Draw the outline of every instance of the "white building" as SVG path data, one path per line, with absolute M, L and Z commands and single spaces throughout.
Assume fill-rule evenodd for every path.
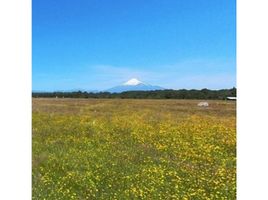
M 233 101 L 237 100 L 237 97 L 227 97 L 227 100 L 235 100 Z

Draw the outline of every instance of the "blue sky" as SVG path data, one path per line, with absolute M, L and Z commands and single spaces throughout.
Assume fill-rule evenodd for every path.
M 173 89 L 209 88 L 213 89 L 230 88 L 236 85 L 236 4 L 235 0 L 144 0 L 59 0 L 33 0 L 32 5 L 32 54 L 32 80 L 33 90 L 47 91 L 81 89 L 92 90 L 103 90 L 122 83 L 131 78 L 137 78 L 147 83 Z

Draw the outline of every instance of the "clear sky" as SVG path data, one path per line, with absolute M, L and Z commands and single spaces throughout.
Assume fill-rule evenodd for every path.
M 32 80 L 33 90 L 47 91 L 80 89 L 93 90 L 102 90 L 115 86 L 132 78 L 137 78 L 143 82 L 168 88 L 178 89 L 185 88 L 206 88 L 213 89 L 230 88 L 236 85 L 236 0 L 94 0 L 32 0 L 32 43 Z

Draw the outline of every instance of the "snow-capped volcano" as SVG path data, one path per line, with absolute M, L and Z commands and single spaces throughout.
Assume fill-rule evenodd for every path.
M 136 86 L 134 85 L 144 84 L 144 83 L 135 78 L 133 78 L 129 80 L 122 85 L 129 85 Z
M 154 86 L 149 84 L 147 84 L 135 78 L 133 78 L 129 80 L 121 85 L 108 89 L 107 92 L 115 93 L 119 93 L 127 91 L 148 91 L 159 90 L 163 90 L 164 88 L 158 86 Z

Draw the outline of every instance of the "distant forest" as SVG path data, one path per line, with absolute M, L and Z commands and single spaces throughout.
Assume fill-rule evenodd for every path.
M 97 93 L 80 91 L 68 92 L 33 92 L 31 97 L 38 98 L 94 98 L 107 98 L 130 99 L 214 99 L 223 100 L 229 97 L 236 97 L 236 87 L 231 89 L 211 90 L 207 89 L 195 90 L 196 89 L 188 90 L 184 89 L 176 90 L 167 90 L 145 91 L 130 91 L 119 93 L 99 92 Z

